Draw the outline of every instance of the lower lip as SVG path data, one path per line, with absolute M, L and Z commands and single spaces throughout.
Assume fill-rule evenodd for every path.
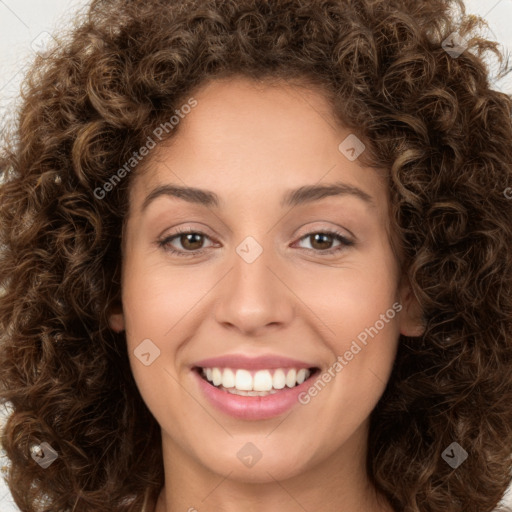
M 198 370 L 192 370 L 195 376 L 198 381 L 199 387 L 211 404 L 222 412 L 229 415 L 240 419 L 251 420 L 260 420 L 275 417 L 291 409 L 294 405 L 298 404 L 298 396 L 301 392 L 306 390 L 310 385 L 311 378 L 315 376 L 316 372 L 301 384 L 293 388 L 284 388 L 276 393 L 263 396 L 242 396 L 233 394 L 219 389 L 211 384 L 200 376 Z

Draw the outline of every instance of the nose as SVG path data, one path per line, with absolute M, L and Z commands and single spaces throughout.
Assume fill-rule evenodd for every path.
M 294 295 L 282 274 L 271 250 L 266 248 L 251 262 L 252 258 L 263 248 L 253 241 L 247 245 L 238 247 L 239 251 L 233 257 L 233 268 L 223 280 L 223 284 L 219 291 L 219 297 L 216 303 L 216 321 L 228 329 L 236 330 L 241 334 L 255 336 L 264 335 L 270 329 L 282 329 L 291 322 L 294 312 Z M 243 249 L 248 249 L 244 254 Z

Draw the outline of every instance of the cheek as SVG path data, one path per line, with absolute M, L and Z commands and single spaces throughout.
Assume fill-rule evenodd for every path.
M 187 266 L 177 269 L 160 262 L 151 263 L 151 258 L 134 252 L 126 259 L 123 283 L 123 308 L 125 320 L 127 348 L 129 354 L 131 369 L 138 388 L 146 404 L 157 419 L 174 418 L 179 408 L 176 401 L 181 400 L 179 383 L 183 376 L 179 371 L 181 367 L 181 347 L 187 344 L 191 325 L 200 325 L 205 315 L 201 302 L 218 279 L 218 274 L 210 275 Z M 134 352 L 140 352 L 138 347 L 148 339 L 158 348 L 158 357 L 149 366 L 145 366 L 137 357 Z M 169 395 L 173 396 L 174 408 L 169 407 Z M 149 353 L 153 350 L 149 344 Z M 160 393 L 165 389 L 169 393 Z
M 351 341 L 359 335 L 363 338 L 366 331 L 377 323 L 377 329 L 383 332 L 384 337 L 388 337 L 389 325 L 397 322 L 397 307 L 393 308 L 393 304 L 398 301 L 394 263 L 384 252 L 372 258 L 366 258 L 362 261 L 348 261 L 343 267 L 329 269 L 324 273 L 317 272 L 310 278 L 309 282 L 303 285 L 298 284 L 297 295 L 304 297 L 308 306 L 328 329 L 327 337 L 338 354 L 347 350 Z
M 199 273 L 186 267 L 180 271 L 164 265 L 160 263 L 151 265 L 141 257 L 133 258 L 126 261 L 125 277 L 123 281 L 123 308 L 125 316 L 126 329 L 132 343 L 139 339 L 152 338 L 166 340 L 166 347 L 172 340 L 172 333 L 179 327 L 177 321 L 189 313 L 193 314 L 194 306 L 208 291 L 208 284 L 202 279 L 198 277 Z
M 340 320 L 336 328 L 337 336 L 330 341 L 329 348 L 333 355 L 331 364 L 314 380 L 300 400 L 309 410 L 310 417 L 323 417 L 321 424 L 316 424 L 316 433 L 320 438 L 329 439 L 329 445 L 332 449 L 346 441 L 348 433 L 353 432 L 367 419 L 383 394 L 390 376 L 395 358 L 399 337 L 399 331 L 396 312 L 391 303 L 388 309 L 382 309 L 386 321 L 369 312 L 353 310 L 353 316 L 344 316 L 345 322 Z
M 322 322 L 321 335 L 331 354 L 332 362 L 329 368 L 317 379 L 318 383 L 312 391 L 313 395 L 321 393 L 331 402 L 332 418 L 342 422 L 360 422 L 371 412 L 384 390 L 390 375 L 396 354 L 400 332 L 398 318 L 402 308 L 397 296 L 395 263 L 389 250 L 373 255 L 363 262 L 349 262 L 337 271 L 315 276 L 315 284 L 301 291 L 306 298 L 308 306 Z M 322 393 L 327 386 L 332 392 Z

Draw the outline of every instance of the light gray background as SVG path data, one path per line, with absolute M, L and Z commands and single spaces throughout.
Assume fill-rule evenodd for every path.
M 77 10 L 83 10 L 88 4 L 88 0 L 0 0 L 0 121 L 4 118 L 9 105 L 18 103 L 19 86 L 24 70 L 34 57 L 36 52 L 43 52 L 52 41 L 49 34 L 58 33 L 59 27 L 66 26 L 67 22 Z M 512 0 L 466 0 L 467 12 L 478 14 L 485 18 L 489 24 L 486 34 L 488 38 L 499 42 L 512 53 L 512 28 L 509 21 L 512 17 Z M 497 62 L 490 59 L 489 64 L 492 71 L 494 87 L 512 95 L 512 72 L 501 78 L 496 77 Z M 2 479 L 0 477 L 0 508 L 2 512 L 18 512 Z M 512 489 L 510 489 L 507 503 L 512 504 Z M 8 462 L 4 459 L 0 458 L 0 468 Z M 3 417 L 0 411 L 0 429 Z

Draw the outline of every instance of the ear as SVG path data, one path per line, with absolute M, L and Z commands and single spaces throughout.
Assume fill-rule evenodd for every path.
M 115 332 L 119 333 L 125 330 L 125 326 L 124 315 L 122 305 L 119 303 L 112 306 L 108 314 L 108 319 L 110 328 Z
M 400 333 L 406 336 L 412 337 L 416 337 L 420 336 L 424 333 L 425 329 L 421 307 L 412 290 L 408 278 L 404 277 L 399 293 L 400 299 L 403 309 L 400 315 L 399 319 Z

